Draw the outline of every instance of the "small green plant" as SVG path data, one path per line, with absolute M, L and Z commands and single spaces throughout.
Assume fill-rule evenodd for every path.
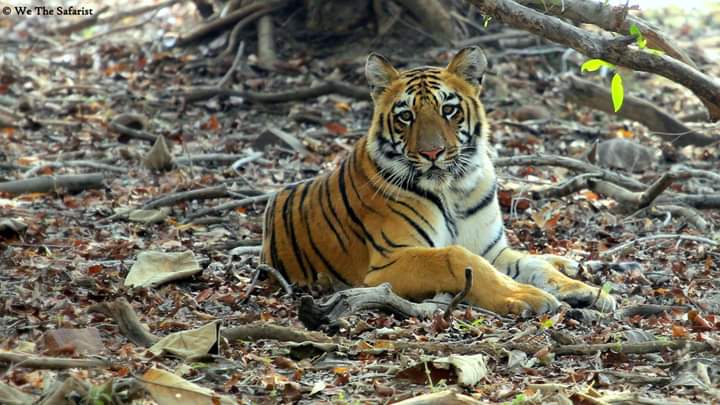
M 486 15 L 487 16 L 483 16 L 483 28 L 486 30 L 489 24 L 492 19 L 492 16 Z
M 611 95 L 614 111 L 618 112 L 622 106 L 624 99 L 624 88 L 623 79 L 619 72 L 617 66 L 611 63 L 601 59 L 591 59 L 584 62 L 581 66 L 581 72 L 591 72 L 596 71 L 603 67 L 614 71 L 611 83 Z M 639 49 L 657 56 L 665 54 L 660 50 L 647 47 L 647 40 L 636 24 L 631 24 L 629 31 L 630 35 L 635 38 L 635 43 Z
M 87 403 L 94 405 L 103 405 L 112 403 L 112 399 L 110 395 L 105 392 L 105 388 L 104 384 L 103 386 L 94 386 L 90 387 L 87 397 Z
M 511 402 L 504 402 L 503 405 L 519 405 L 524 404 L 527 400 L 526 396 L 522 393 L 518 394 L 517 394 Z
M 541 330 L 546 330 L 551 329 L 554 325 L 555 322 L 554 322 L 553 318 L 548 318 L 541 322 L 540 326 L 541 328 Z

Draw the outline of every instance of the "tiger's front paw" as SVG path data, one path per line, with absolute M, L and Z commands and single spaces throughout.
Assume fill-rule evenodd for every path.
M 510 313 L 518 315 L 522 317 L 530 317 L 530 316 L 556 312 L 561 303 L 552 295 L 531 285 L 521 284 L 518 283 L 507 296 L 502 298 L 502 304 L 499 312 Z
M 539 257 L 551 265 L 558 270 L 569 276 L 574 277 L 578 274 L 580 267 L 579 263 L 577 261 L 561 256 L 546 254 Z
M 567 303 L 573 307 L 593 307 L 598 310 L 604 312 L 611 312 L 615 310 L 617 306 L 616 301 L 614 297 L 598 288 L 590 286 L 582 282 L 576 280 L 567 281 L 558 286 L 557 298 Z

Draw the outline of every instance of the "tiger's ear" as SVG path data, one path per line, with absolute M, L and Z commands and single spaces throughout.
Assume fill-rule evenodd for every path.
M 478 85 L 482 84 L 482 79 L 487 67 L 487 58 L 481 48 L 474 46 L 470 47 L 464 48 L 457 53 L 448 65 L 446 70 L 459 76 L 471 84 Z
M 365 70 L 365 74 L 372 92 L 373 97 L 380 92 L 399 76 L 398 72 L 385 57 L 376 53 L 370 53 L 367 59 Z

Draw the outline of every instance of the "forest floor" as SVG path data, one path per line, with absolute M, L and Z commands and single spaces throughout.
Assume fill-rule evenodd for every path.
M 190 101 L 187 89 L 205 86 L 215 91 L 234 60 L 204 55 L 222 50 L 222 44 L 164 49 L 173 37 L 161 34 L 200 23 L 191 5 L 164 9 L 147 22 L 146 15 L 93 26 L 70 35 L 50 37 L 44 26 L 66 21 L 14 16 L 0 19 L 3 52 L 0 56 L 0 191 L 0 249 L 0 402 L 33 403 L 60 391 L 92 403 L 149 402 L 185 395 L 185 403 L 216 403 L 230 399 L 243 403 L 390 403 L 427 393 L 454 390 L 484 403 L 679 404 L 717 403 L 720 399 L 720 335 L 720 210 L 709 207 L 720 192 L 720 153 L 717 146 L 674 148 L 641 125 L 566 102 L 567 74 L 578 73 L 583 57 L 527 35 L 484 44 L 492 65 L 483 98 L 492 124 L 491 140 L 499 159 L 538 154 L 575 158 L 586 163 L 587 171 L 540 163 L 536 158 L 499 167 L 500 199 L 511 244 L 531 252 L 567 255 L 583 264 L 577 278 L 611 289 L 620 304 L 614 315 L 564 309 L 552 317 L 526 319 L 503 317 L 461 305 L 450 318 L 404 319 L 378 311 L 361 311 L 342 320 L 334 328 L 308 333 L 298 318 L 300 296 L 319 293 L 296 288 L 290 296 L 269 277 L 256 280 L 263 208 L 268 194 L 287 184 L 332 170 L 368 128 L 372 110 L 363 77 L 364 57 L 372 48 L 403 66 L 446 64 L 453 50 L 431 46 L 406 19 L 382 38 L 362 39 L 363 33 L 338 39 L 292 34 L 285 26 L 295 15 L 276 20 L 277 63 L 270 69 L 257 66 L 255 31 L 247 31 L 244 55 L 228 76 L 230 87 L 243 92 Z M 682 172 L 661 195 L 666 203 L 639 210 L 613 193 L 582 188 L 550 197 L 548 187 L 599 170 L 618 174 L 628 184 L 650 185 L 663 174 Z M 720 18 L 710 15 L 665 15 L 666 28 L 708 73 L 720 78 Z M 649 100 L 677 117 L 691 116 L 703 107 L 687 89 L 645 73 L 624 72 L 626 93 Z M 155 268 L 188 268 L 189 276 L 150 287 L 125 287 L 126 277 L 146 251 L 192 252 L 180 258 L 159 257 Z M 286 102 L 264 103 L 257 96 L 317 85 L 328 79 L 355 85 L 349 90 Z M 156 338 L 209 325 L 209 335 L 184 341 L 192 355 L 146 350 Z M 596 141 L 627 140 L 621 150 L 650 150 L 636 160 L 604 154 L 589 164 L 586 159 Z M 152 335 L 130 336 L 119 315 L 125 299 Z M 162 147 L 148 159 L 154 140 L 163 134 L 174 163 L 168 169 L 152 170 L 146 165 L 164 166 Z M 696 196 L 693 209 L 670 207 L 687 195 Z M 607 88 L 610 79 L 596 72 L 582 75 Z M 33 183 L 15 183 L 16 191 L 1 188 L 20 179 L 38 179 Z M 82 175 L 63 187 L 64 175 Z M 491 22 L 488 28 L 495 33 L 507 30 Z M 438 360 L 452 354 L 453 367 Z

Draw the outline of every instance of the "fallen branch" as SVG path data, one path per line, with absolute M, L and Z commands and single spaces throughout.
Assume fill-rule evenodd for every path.
M 606 257 L 626 249 L 638 243 L 655 240 L 668 239 L 676 239 L 679 241 L 692 241 L 700 243 L 704 243 L 715 247 L 720 245 L 718 242 L 707 238 L 697 236 L 677 234 L 659 234 L 657 235 L 653 235 L 631 240 L 600 253 L 600 257 Z
M 634 191 L 644 190 L 647 185 L 633 178 L 608 170 L 584 161 L 563 156 L 551 155 L 526 155 L 494 159 L 493 162 L 496 167 L 515 166 L 552 166 L 563 167 L 581 173 L 591 173 L 596 174 L 598 179 L 606 180 L 612 183 L 616 184 Z
M 199 210 L 189 215 L 184 219 L 183 223 L 191 222 L 193 219 L 208 215 L 216 214 L 225 211 L 239 208 L 259 203 L 265 203 L 273 193 L 269 193 L 246 198 L 240 200 L 234 201 L 208 208 Z
M 201 154 L 179 157 L 173 161 L 179 166 L 188 165 L 195 165 L 199 163 L 226 163 L 233 162 L 253 156 L 253 158 L 245 163 L 261 158 L 261 156 L 257 156 L 244 154 L 208 153 L 210 154 Z
M 655 341 L 634 343 L 618 343 L 565 345 L 554 347 L 550 351 L 557 355 L 593 355 L 599 352 L 611 352 L 629 354 L 643 354 L 663 352 L 669 350 L 687 350 L 693 352 L 698 352 L 713 351 L 714 349 L 710 343 L 686 340 L 659 340 Z
M 14 367 L 18 367 L 36 369 L 58 369 L 81 368 L 105 368 L 113 365 L 108 359 L 94 358 L 69 358 L 47 357 L 33 355 L 29 354 L 6 352 L 0 351 L 0 363 L 11 365 Z
M 146 328 L 139 320 L 135 311 L 125 298 L 121 297 L 111 302 L 105 302 L 92 305 L 88 308 L 88 313 L 96 312 L 101 313 L 115 320 L 122 334 L 132 342 L 137 345 L 143 347 L 149 347 L 161 339 L 149 332 Z
M 243 98 L 249 102 L 264 103 L 277 103 L 304 100 L 318 97 L 329 94 L 338 94 L 362 100 L 371 100 L 370 93 L 366 88 L 353 85 L 338 81 L 328 81 L 319 85 L 280 92 L 270 93 L 265 93 L 250 91 L 235 90 L 213 86 L 203 87 L 193 87 L 188 89 L 170 93 L 169 96 L 182 98 L 189 103 L 203 101 L 216 96 L 225 97 L 236 97 Z
M 157 136 L 140 130 L 133 129 L 115 122 L 112 121 L 108 123 L 108 128 L 128 137 L 146 141 L 153 143 L 157 141 Z
M 415 317 L 422 319 L 430 318 L 434 312 L 440 308 L 437 303 L 415 303 L 407 300 L 393 293 L 390 284 L 384 283 L 375 287 L 353 288 L 337 292 L 317 303 L 310 295 L 301 296 L 298 317 L 305 327 L 309 329 L 317 329 L 323 325 L 332 324 L 340 318 L 359 311 L 371 309 L 378 310 L 393 314 L 402 318 Z
M 262 2 L 255 2 L 232 12 L 225 16 L 212 21 L 195 29 L 191 32 L 178 38 L 177 46 L 187 46 L 234 25 L 236 26 L 240 25 L 244 26 L 249 24 L 262 16 L 281 8 L 286 4 L 286 0 L 271 0 Z M 237 50 L 237 47 L 232 48 Z
M 627 47 L 636 40 L 632 37 L 610 38 L 582 29 L 555 17 L 545 15 L 511 0 L 468 0 L 484 15 L 492 16 L 501 22 L 517 28 L 523 29 L 550 40 L 570 47 L 591 58 L 597 58 L 620 66 L 661 75 L 688 88 L 699 97 L 706 107 L 713 121 L 720 119 L 720 82 L 688 65 L 669 56 L 657 55 L 641 50 Z
M 104 178 L 103 174 L 97 173 L 88 173 L 90 174 L 74 175 L 44 176 L 26 179 L 4 182 L 0 182 L 0 192 L 15 194 L 55 192 L 62 190 L 69 192 L 77 192 L 89 189 L 94 189 L 103 187 L 104 183 Z
M 519 3 L 545 13 L 568 19 L 580 24 L 584 23 L 593 24 L 605 30 L 629 36 L 631 27 L 635 25 L 647 40 L 647 47 L 662 50 L 670 56 L 696 68 L 695 64 L 685 52 L 669 40 L 660 29 L 640 18 L 629 14 L 627 6 L 612 6 L 605 2 L 582 0 L 563 0 L 561 5 L 555 4 L 541 0 L 518 0 Z
M 588 107 L 608 113 L 615 114 L 623 118 L 639 122 L 645 126 L 656 136 L 679 147 L 691 145 L 698 146 L 706 146 L 720 141 L 720 137 L 704 134 L 691 129 L 668 113 L 647 101 L 631 95 L 625 94 L 622 108 L 616 114 L 612 104 L 610 90 L 570 74 L 567 88 L 564 92 L 565 99 L 570 102 Z
M 127 169 L 116 165 L 111 165 L 93 161 L 85 160 L 66 160 L 62 161 L 58 161 L 42 163 L 32 167 L 22 174 L 24 178 L 30 178 L 36 175 L 40 171 L 45 168 L 54 168 L 54 169 L 66 167 L 88 167 L 97 170 L 108 171 L 116 173 L 127 173 Z
M 177 204 L 177 203 L 192 200 L 201 200 L 221 198 L 229 197 L 228 191 L 225 185 L 221 185 L 219 186 L 215 186 L 173 193 L 156 198 L 144 204 L 141 209 L 152 209 L 164 206 L 169 206 Z

